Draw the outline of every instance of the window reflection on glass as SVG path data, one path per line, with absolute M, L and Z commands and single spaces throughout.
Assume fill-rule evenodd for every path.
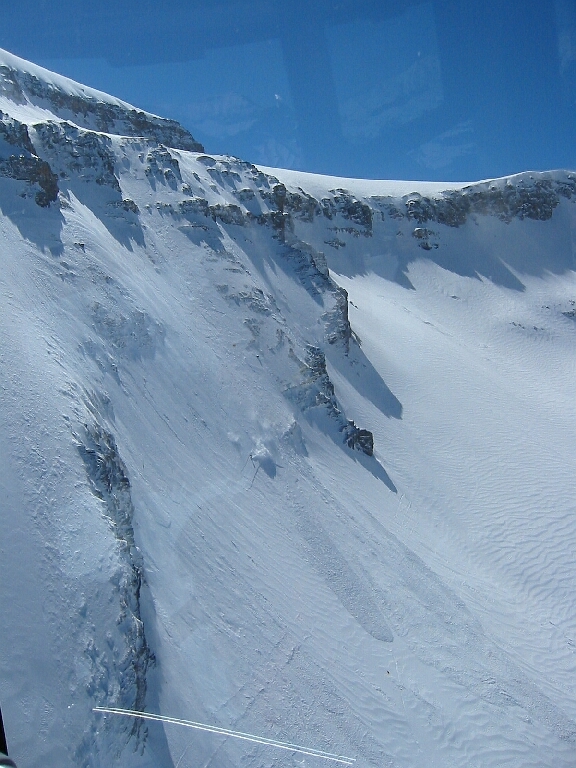
M 67 0 L 57 3 L 25 0 L 4 15 L 0 47 L 159 114 L 180 120 L 211 152 L 230 153 L 259 164 L 350 176 L 452 180 L 490 177 L 528 169 L 575 167 L 576 47 L 576 1 L 500 0 L 466 3 L 456 0 L 399 3 L 388 0 L 252 0 L 174 0 L 163 3 L 103 0 L 98 5 Z

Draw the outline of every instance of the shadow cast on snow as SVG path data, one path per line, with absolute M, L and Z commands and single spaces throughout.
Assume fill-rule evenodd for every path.
M 573 216 L 566 202 L 555 208 L 549 219 L 516 218 L 506 221 L 494 215 L 471 214 L 463 224 L 453 226 L 432 221 L 420 224 L 415 220 L 403 225 L 403 231 L 398 231 L 399 240 L 385 233 L 380 244 L 378 230 L 374 235 L 374 240 L 365 253 L 347 253 L 346 248 L 326 253 L 329 266 L 336 272 L 350 278 L 372 273 L 410 289 L 415 289 L 409 277 L 410 264 L 422 260 L 429 261 L 459 276 L 490 281 L 496 285 L 516 291 L 524 291 L 523 275 L 530 277 L 543 277 L 547 274 L 563 274 L 576 268 L 576 254 L 572 244 Z M 419 229 L 427 234 L 425 238 L 413 234 Z
M 397 488 L 380 462 L 374 455 L 368 455 L 359 450 L 352 449 L 346 444 L 340 420 L 329 415 L 324 407 L 312 407 L 305 412 L 305 416 L 309 423 L 317 428 L 331 439 L 348 457 L 368 471 L 378 480 L 384 483 L 390 491 L 397 494 Z
M 49 251 L 53 256 L 57 257 L 61 255 L 64 249 L 61 236 L 64 223 L 64 219 L 58 206 L 41 207 L 32 199 L 18 193 L 22 188 L 22 183 L 9 180 L 3 180 L 4 184 L 14 185 L 14 190 L 9 190 L 12 194 L 0 196 L 0 213 L 11 221 L 18 230 L 22 238 L 38 247 L 42 252 Z
M 326 350 L 327 359 L 336 371 L 343 376 L 358 393 L 368 400 L 385 415 L 390 418 L 401 419 L 403 410 L 402 404 L 389 388 L 374 367 L 357 342 L 351 341 L 349 355 L 344 355 L 340 350 L 330 347 Z
M 81 181 L 73 181 L 67 183 L 62 191 L 69 192 L 99 220 L 109 233 L 120 245 L 132 252 L 134 243 L 139 246 L 144 246 L 145 240 L 137 206 L 132 201 L 123 199 L 121 192 L 105 185 L 99 186 Z

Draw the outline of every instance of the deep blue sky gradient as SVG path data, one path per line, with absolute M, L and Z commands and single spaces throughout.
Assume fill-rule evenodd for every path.
M 17 5 L 3 1 L 0 47 L 158 114 L 180 120 L 211 152 L 234 154 L 253 162 L 345 176 L 442 180 L 469 180 L 498 176 L 529 169 L 576 168 L 576 0 L 436 0 L 429 2 L 382 0 L 166 0 L 162 3 L 140 0 L 88 2 L 23 0 Z

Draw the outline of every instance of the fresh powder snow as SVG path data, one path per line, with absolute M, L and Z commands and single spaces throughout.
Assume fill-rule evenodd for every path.
M 0 528 L 1 582 L 0 698 L 10 754 L 20 767 L 266 768 L 327 765 L 324 755 L 347 756 L 359 768 L 573 768 L 576 751 L 576 398 L 576 172 L 557 171 L 460 184 L 350 180 L 265 168 L 205 151 L 184 128 L 0 51 Z M 94 708 L 132 710 L 211 726 L 213 732 L 105 713 Z M 303 746 L 310 754 L 275 747 L 273 742 Z M 234 738 L 231 732 L 255 735 L 262 743 Z

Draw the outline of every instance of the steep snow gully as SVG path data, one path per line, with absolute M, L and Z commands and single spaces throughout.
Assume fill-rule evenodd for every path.
M 573 386 L 576 369 L 576 173 L 558 171 L 459 185 L 336 179 L 254 166 L 234 158 L 209 155 L 184 128 L 0 51 L 0 523 L 1 583 L 0 696 L 11 754 L 21 766 L 263 767 L 321 764 L 321 752 L 355 757 L 357 768 L 532 768 L 574 766 L 576 750 L 576 503 L 576 410 Z M 134 720 L 92 711 L 94 707 L 135 709 L 309 747 L 308 755 L 153 721 Z

